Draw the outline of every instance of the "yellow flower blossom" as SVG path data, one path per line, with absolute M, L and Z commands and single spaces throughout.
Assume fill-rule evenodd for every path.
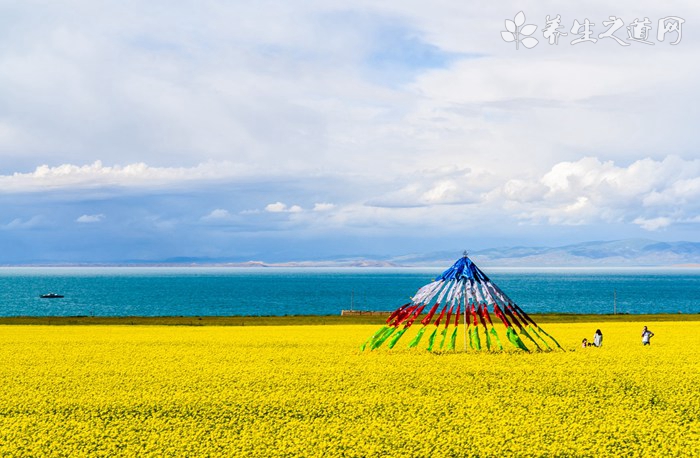
M 639 323 L 547 324 L 566 351 L 527 353 L 512 349 L 504 352 L 464 351 L 463 336 L 457 339 L 456 351 L 429 352 L 405 345 L 363 353 L 358 347 L 377 327 L 364 325 L 252 327 L 80 326 L 0 326 L 0 456 L 300 456 L 693 456 L 700 450 L 700 357 L 700 322 L 646 322 L 655 334 L 651 346 L 642 346 Z M 598 327 L 605 336 L 602 348 L 579 348 L 582 337 L 591 337 Z

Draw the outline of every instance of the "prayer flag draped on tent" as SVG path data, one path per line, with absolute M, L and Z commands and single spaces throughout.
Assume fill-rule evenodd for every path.
M 497 324 L 499 320 L 505 328 L 505 340 L 517 348 L 525 351 L 538 350 L 549 350 L 554 346 L 561 348 L 557 341 L 546 332 L 479 269 L 465 254 L 432 282 L 419 289 L 411 301 L 395 310 L 388 318 L 385 325 L 376 332 L 363 344 L 362 349 L 374 350 L 386 343 L 392 349 L 418 318 L 421 327 L 408 344 L 409 349 L 418 346 L 428 333 L 427 346 L 428 351 L 455 349 L 460 321 L 464 328 L 464 346 L 476 350 L 503 350 L 503 344 L 492 318 L 492 313 Z

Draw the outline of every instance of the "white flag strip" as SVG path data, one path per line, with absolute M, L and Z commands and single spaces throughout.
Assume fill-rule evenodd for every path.
M 476 301 L 473 288 L 470 287 L 466 289 L 465 306 L 465 314 L 470 304 Z
M 455 282 L 455 287 L 451 303 L 449 310 L 455 312 L 456 314 L 457 307 L 461 302 L 463 289 L 461 286 L 461 282 Z
M 491 297 L 492 297 L 493 303 L 497 304 L 498 305 L 502 305 L 503 303 L 503 299 L 500 293 L 495 289 L 493 284 L 489 281 L 484 283 L 484 287 L 488 290 Z
M 515 302 L 507 296 L 503 290 L 495 284 L 491 282 L 489 282 L 493 289 L 497 292 L 503 303 L 504 304 L 510 303 L 511 304 L 515 304 Z
M 445 296 L 449 289 L 449 285 L 443 288 L 438 296 L 437 303 L 442 303 Z
M 490 282 L 486 282 L 481 285 L 484 290 L 486 291 L 486 295 L 488 296 L 489 300 L 488 304 L 496 304 L 498 303 L 497 299 L 498 297 L 493 289 L 489 287 L 491 284 Z
M 447 302 L 450 302 L 454 296 L 455 292 L 458 288 L 459 282 L 457 281 L 451 281 L 452 284 L 447 297 Z
M 420 288 L 413 297 L 413 302 L 415 303 L 419 303 L 423 302 L 425 298 L 429 293 L 434 286 L 435 282 L 426 285 Z
M 477 299 L 477 304 L 481 304 L 484 303 L 484 298 L 481 289 L 477 283 L 476 287 L 474 289 L 475 296 Z
M 413 302 L 417 304 L 422 303 L 429 304 L 433 298 L 437 293 L 443 285 L 444 282 L 441 280 L 439 281 L 435 281 L 423 287 L 418 291 L 414 297 Z

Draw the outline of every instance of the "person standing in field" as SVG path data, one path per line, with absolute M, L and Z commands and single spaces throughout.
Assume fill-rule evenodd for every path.
M 597 347 L 601 347 L 602 345 L 603 336 L 601 330 L 597 329 L 594 335 L 593 344 L 593 346 Z
M 654 335 L 654 333 L 649 330 L 648 330 L 647 326 L 644 326 L 641 336 L 643 345 L 650 345 L 650 340 Z

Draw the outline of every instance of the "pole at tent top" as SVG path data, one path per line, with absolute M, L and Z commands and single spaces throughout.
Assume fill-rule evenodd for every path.
M 468 299 L 467 294 L 466 281 L 463 285 L 463 292 L 462 299 L 464 303 L 464 351 L 467 352 L 467 319 Z M 463 257 L 469 256 L 467 250 L 463 250 Z

